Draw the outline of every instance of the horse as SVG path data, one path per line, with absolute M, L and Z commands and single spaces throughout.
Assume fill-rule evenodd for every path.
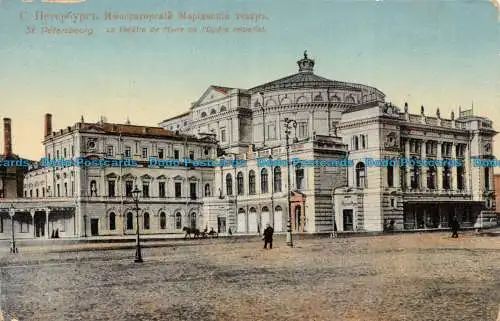
M 190 240 L 191 238 L 191 234 L 193 234 L 194 238 L 199 238 L 200 236 L 200 230 L 196 228 L 194 228 L 184 227 L 183 230 L 185 232 L 185 236 L 184 239 L 185 239 L 189 236 Z

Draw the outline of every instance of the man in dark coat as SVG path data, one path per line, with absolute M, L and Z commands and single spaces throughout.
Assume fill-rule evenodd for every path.
M 454 216 L 450 223 L 450 227 L 452 231 L 452 238 L 458 238 L 459 223 L 457 218 L 458 217 Z
M 271 224 L 267 224 L 263 234 L 264 234 L 264 249 L 268 248 L 267 247 L 267 244 L 269 244 L 269 248 L 272 249 L 272 239 L 274 230 L 273 229 L 270 225 Z

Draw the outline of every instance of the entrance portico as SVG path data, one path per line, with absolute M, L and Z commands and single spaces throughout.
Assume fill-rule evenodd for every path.
M 459 222 L 461 227 L 472 227 L 476 221 L 480 213 L 484 206 L 484 202 L 475 202 L 471 201 L 463 202 L 429 202 L 422 201 L 418 202 L 405 202 L 403 210 L 403 224 L 405 230 L 425 229 L 448 228 L 448 224 L 455 215 Z
M 0 204 L 0 239 L 10 239 L 13 233 L 12 229 L 14 229 L 14 238 L 19 239 L 42 238 L 47 239 L 54 237 L 77 237 L 76 230 L 75 206 L 67 206 L 67 204 L 62 204 L 59 206 L 43 206 L 39 202 L 25 201 L 13 200 L 10 202 L 4 198 Z

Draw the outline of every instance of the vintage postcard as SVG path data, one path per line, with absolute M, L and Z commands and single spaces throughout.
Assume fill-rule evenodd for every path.
M 287 321 L 500 321 L 500 198 L 496 191 L 500 186 L 498 129 L 500 101 L 500 1 L 336 0 L 212 0 L 0 0 L 0 321 L 146 320 Z

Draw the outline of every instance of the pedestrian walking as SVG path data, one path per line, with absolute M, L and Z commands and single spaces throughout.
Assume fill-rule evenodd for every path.
M 272 249 L 272 239 L 274 230 L 273 229 L 270 225 L 271 224 L 266 224 L 266 228 L 264 231 L 264 249 L 267 249 L 267 244 L 269 244 L 269 249 Z
M 454 216 L 450 223 L 450 227 L 452 231 L 452 233 L 451 237 L 454 238 L 458 238 L 459 224 L 458 220 L 456 216 Z

